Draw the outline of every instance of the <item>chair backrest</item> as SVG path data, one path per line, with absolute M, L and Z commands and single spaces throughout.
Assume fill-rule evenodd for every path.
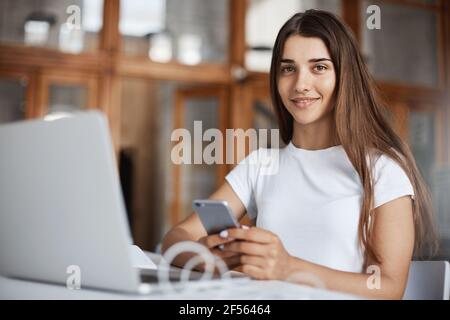
M 407 284 L 403 299 L 406 300 L 449 300 L 450 280 L 450 265 L 448 261 L 412 261 Z

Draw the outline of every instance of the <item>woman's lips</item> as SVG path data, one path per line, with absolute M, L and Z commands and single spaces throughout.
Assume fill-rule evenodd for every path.
M 316 102 L 320 98 L 316 98 L 312 99 L 290 99 L 291 101 L 297 108 L 304 109 L 309 107 Z

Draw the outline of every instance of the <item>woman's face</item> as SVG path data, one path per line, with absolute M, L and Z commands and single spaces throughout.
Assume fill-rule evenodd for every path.
M 326 46 L 323 41 L 319 38 L 304 37 L 299 35 L 292 35 L 286 40 L 283 51 L 279 73 L 278 84 L 278 90 L 284 105 L 297 123 L 301 125 L 306 125 L 314 123 L 324 119 L 330 115 L 334 107 L 333 95 L 336 81 L 336 77 L 335 70 Z

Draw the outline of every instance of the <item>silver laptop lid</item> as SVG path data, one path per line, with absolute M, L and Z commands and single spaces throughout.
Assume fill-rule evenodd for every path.
M 6 124 L 0 127 L 0 273 L 9 276 L 65 284 L 74 271 L 79 267 L 81 287 L 92 287 L 124 291 L 137 291 L 139 283 L 138 273 L 132 266 L 129 247 L 132 242 L 130 235 L 106 119 L 100 112 L 90 111 L 54 121 L 35 120 Z

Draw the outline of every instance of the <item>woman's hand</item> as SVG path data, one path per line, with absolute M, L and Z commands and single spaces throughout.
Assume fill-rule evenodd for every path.
M 235 268 L 240 265 L 240 254 L 232 252 L 225 252 L 222 247 L 227 243 L 233 242 L 232 238 L 225 239 L 217 234 L 211 235 L 205 236 L 199 239 L 198 242 L 203 245 L 206 246 L 215 257 L 222 259 L 227 266 L 230 270 Z M 205 264 L 201 264 L 197 269 L 201 271 L 205 271 Z
M 253 227 L 248 229 L 240 228 L 235 228 L 229 229 L 220 234 L 224 240 L 231 239 L 236 240 L 224 244 L 224 252 L 232 253 L 240 255 L 241 271 L 255 279 L 274 280 L 284 280 L 288 278 L 291 273 L 292 262 L 293 258 L 287 252 L 278 236 L 271 232 L 257 227 Z

